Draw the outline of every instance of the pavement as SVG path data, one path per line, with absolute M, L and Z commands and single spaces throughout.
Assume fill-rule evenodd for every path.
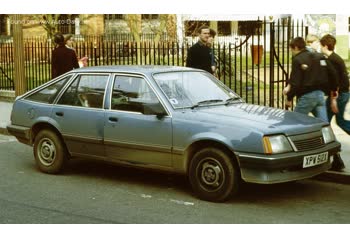
M 341 143 L 342 147 L 341 156 L 346 166 L 343 172 L 328 171 L 322 174 L 315 177 L 316 179 L 334 182 L 350 184 L 350 136 L 341 129 L 336 125 L 335 118 L 332 119 L 331 125 L 337 139 Z M 7 101 L 0 99 L 0 134 L 8 134 L 6 127 L 10 122 L 10 117 L 12 109 L 13 102 L 8 100 Z M 347 105 L 345 113 L 345 119 L 350 120 L 350 101 Z

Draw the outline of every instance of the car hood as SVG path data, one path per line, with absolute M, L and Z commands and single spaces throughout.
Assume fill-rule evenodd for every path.
M 321 127 L 328 124 L 319 119 L 295 112 L 287 111 L 280 109 L 244 103 L 240 104 L 233 104 L 226 106 L 225 105 L 219 106 L 199 107 L 197 111 L 199 119 L 205 119 L 209 121 L 214 120 L 216 124 L 231 125 L 239 126 L 242 128 L 250 128 L 263 133 L 264 134 L 268 134 L 283 133 L 287 135 L 294 135 L 308 132 L 319 131 Z

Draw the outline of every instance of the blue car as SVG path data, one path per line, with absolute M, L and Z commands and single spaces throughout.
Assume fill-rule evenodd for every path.
M 40 170 L 47 173 L 57 173 L 64 169 L 69 159 L 76 157 L 91 158 L 119 164 L 179 173 L 187 175 L 194 192 L 201 199 L 217 202 L 222 202 L 236 194 L 242 181 L 255 183 L 268 184 L 285 182 L 308 178 L 324 172 L 330 168 L 332 156 L 340 151 L 340 144 L 336 139 L 329 124 L 318 119 L 293 112 L 245 103 L 238 95 L 209 73 L 200 70 L 182 67 L 162 66 L 102 66 L 100 67 L 89 67 L 73 70 L 17 98 L 13 106 L 10 125 L 6 129 L 21 142 L 33 146 L 35 161 Z

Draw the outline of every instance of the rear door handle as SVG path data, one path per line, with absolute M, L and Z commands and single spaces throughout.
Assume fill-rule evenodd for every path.
M 64 117 L 64 113 L 62 112 L 56 112 L 55 114 L 58 116 L 62 117 L 63 115 Z
M 114 122 L 118 122 L 118 118 L 116 117 L 109 117 L 109 121 Z

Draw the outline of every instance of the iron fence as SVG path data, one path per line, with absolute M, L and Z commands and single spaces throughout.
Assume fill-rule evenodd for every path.
M 247 102 L 267 106 L 284 108 L 284 99 L 282 95 L 282 90 L 289 75 L 291 55 L 288 46 L 289 40 L 295 36 L 303 36 L 307 35 L 307 29 L 301 24 L 294 25 L 293 21 L 273 22 L 262 21 L 258 34 L 233 37 L 234 42 L 216 42 L 213 47 L 217 62 L 217 78 L 240 95 Z M 92 37 L 77 38 L 76 36 L 73 46 L 79 58 L 86 56 L 89 58 L 89 66 L 108 65 L 167 65 L 186 66 L 187 49 L 192 45 L 194 41 L 169 41 L 162 39 L 158 42 L 149 39 L 136 42 L 128 39 L 124 36 Z M 50 40 L 44 39 L 26 39 L 24 43 L 25 55 L 25 75 L 28 82 L 28 91 L 50 80 L 51 76 L 51 52 L 54 47 Z M 0 42 L 0 89 L 14 90 L 13 74 L 13 49 L 12 42 Z

